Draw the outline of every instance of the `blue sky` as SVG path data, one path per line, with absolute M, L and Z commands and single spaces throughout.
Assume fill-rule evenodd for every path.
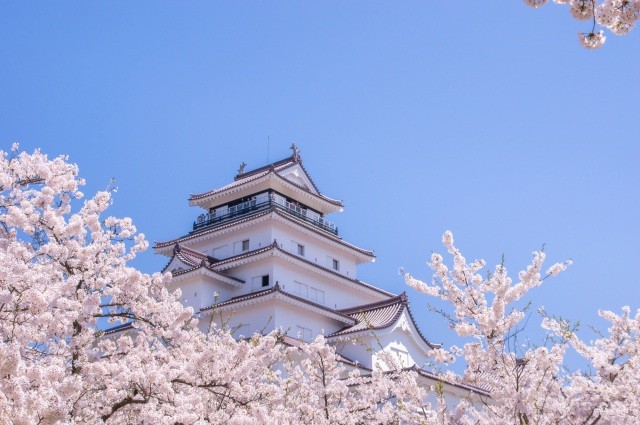
M 431 274 L 424 264 L 432 251 L 441 251 L 440 234 L 450 228 L 467 258 L 484 258 L 493 267 L 505 253 L 506 265 L 515 274 L 544 243 L 551 262 L 572 258 L 575 264 L 569 271 L 530 294 L 534 305 L 579 321 L 598 325 L 597 308 L 640 307 L 636 270 L 640 262 L 638 117 L 640 110 L 638 32 L 622 38 L 611 35 L 602 50 L 588 51 L 579 46 L 576 33 L 590 25 L 573 21 L 565 8 L 551 5 L 535 11 L 518 2 L 271 1 L 235 1 L 205 2 L 2 2 L 0 9 L 0 142 L 6 149 L 16 140 L 28 151 L 38 146 L 51 155 L 68 154 L 88 182 L 86 194 L 104 188 L 114 176 L 119 188 L 111 214 L 131 217 L 151 241 L 163 241 L 185 233 L 199 212 L 187 206 L 188 193 L 199 193 L 229 182 L 242 160 L 250 169 L 289 155 L 292 140 L 300 147 L 305 166 L 323 193 L 345 201 L 345 212 L 331 216 L 346 240 L 376 252 L 377 263 L 361 267 L 359 278 L 398 293 L 406 289 L 395 271 L 401 266 L 427 280 Z M 449 342 L 451 332 L 438 317 L 425 311 L 426 297 L 409 291 L 412 308 L 427 338 Z M 160 270 L 165 260 L 149 252 L 135 263 L 146 272 Z

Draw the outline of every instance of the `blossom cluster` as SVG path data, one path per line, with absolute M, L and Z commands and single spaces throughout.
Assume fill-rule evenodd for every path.
M 581 44 L 585 47 L 590 49 L 594 49 L 603 45 L 606 39 L 604 31 L 595 29 L 596 24 L 608 29 L 616 35 L 623 35 L 629 33 L 634 27 L 640 16 L 640 0 L 554 0 L 554 3 L 568 5 L 571 14 L 574 19 L 581 21 L 586 21 L 590 20 L 594 23 L 591 30 L 587 32 L 579 32 L 578 37 Z M 537 8 L 547 3 L 547 0 L 525 0 L 525 3 L 532 7 Z
M 461 349 L 454 347 L 450 350 L 450 357 L 463 357 L 466 364 L 464 381 L 489 389 L 492 402 L 482 406 L 466 405 L 463 414 L 457 416 L 460 423 L 488 424 L 503 423 L 539 423 L 546 424 L 569 423 L 638 423 L 640 419 L 640 368 L 640 308 L 634 315 L 629 307 L 624 307 L 621 314 L 600 310 L 599 315 L 611 324 L 607 334 L 601 334 L 599 339 L 587 343 L 580 339 L 574 326 L 564 319 L 544 315 L 541 326 L 549 332 L 549 343 L 545 345 L 521 347 L 516 344 L 520 333 L 524 332 L 525 308 L 520 301 L 533 289 L 541 285 L 547 277 L 556 276 L 571 265 L 571 261 L 554 264 L 543 273 L 544 252 L 534 252 L 531 264 L 518 274 L 518 280 L 514 282 L 508 275 L 504 265 L 500 264 L 483 276 L 484 261 L 478 260 L 468 263 L 454 244 L 452 233 L 446 232 L 443 237 L 443 244 L 452 257 L 453 267 L 449 268 L 440 254 L 433 254 L 429 263 L 434 272 L 431 283 L 423 282 L 402 271 L 407 284 L 421 292 L 445 301 L 452 311 L 442 311 L 458 335 L 469 340 Z M 590 366 L 591 374 L 587 371 L 566 372 L 564 366 L 565 357 L 569 349 L 574 349 Z M 439 358 L 447 358 L 441 352 Z

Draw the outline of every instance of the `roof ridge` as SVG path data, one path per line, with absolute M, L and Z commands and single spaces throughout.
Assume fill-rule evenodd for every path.
M 271 250 L 276 250 L 286 255 L 322 270 L 366 288 L 373 290 L 386 296 L 394 296 L 387 291 L 364 282 L 344 275 L 319 264 L 314 263 L 307 259 L 296 255 L 283 249 L 277 245 L 277 241 L 275 239 L 272 243 L 264 247 L 249 251 L 230 257 L 220 260 L 212 264 L 213 267 L 240 259 L 244 257 L 248 257 L 270 251 Z
M 257 168 L 247 172 L 239 173 L 234 177 L 234 181 L 237 181 L 265 171 L 273 168 L 280 167 L 286 164 L 290 163 L 294 164 L 296 163 L 294 155 L 285 158 Z
M 173 244 L 177 244 L 183 241 L 193 239 L 203 234 L 220 230 L 244 222 L 249 221 L 263 215 L 267 215 L 272 212 L 268 210 L 257 211 L 246 216 L 242 216 L 216 227 L 203 227 L 203 228 L 164 242 L 155 242 L 153 249 L 165 248 Z
M 313 231 L 322 236 L 327 238 L 336 243 L 345 247 L 352 249 L 370 257 L 376 257 L 373 251 L 362 248 L 348 242 L 336 235 L 325 231 L 296 218 L 295 216 L 279 209 L 273 207 L 270 209 L 266 209 L 251 213 L 246 216 L 242 216 L 218 226 L 210 227 L 204 227 L 200 229 L 167 241 L 161 242 L 155 242 L 153 249 L 165 248 L 171 245 L 196 238 L 204 234 L 221 230 L 240 223 L 246 222 L 259 217 L 267 215 L 274 212 L 280 216 L 285 218 L 296 224 L 304 227 L 309 230 Z
M 391 299 L 340 310 L 341 313 L 346 314 L 358 320 L 357 324 L 350 327 L 345 327 L 328 336 L 339 336 L 351 333 L 369 330 L 377 330 L 387 328 L 398 321 L 405 310 L 408 312 L 409 318 L 419 337 L 431 348 L 437 348 L 442 346 L 442 344 L 436 344 L 429 341 L 420 330 L 409 306 L 408 298 L 405 292 Z M 360 327 L 355 329 L 349 330 L 357 326 L 363 321 L 356 316 L 364 315 L 378 311 L 382 311 L 394 306 L 398 306 L 391 318 L 387 318 L 385 322 L 374 326 L 370 323 L 366 323 L 367 327 L 365 328 Z
M 217 194 L 257 179 L 263 178 L 272 174 L 289 184 L 308 193 L 313 196 L 331 204 L 342 207 L 344 206 L 342 201 L 328 197 L 320 192 L 312 181 L 312 184 L 317 193 L 315 193 L 308 189 L 280 175 L 276 172 L 275 167 L 270 167 L 247 175 L 243 175 L 243 177 L 229 184 L 219 188 L 215 188 L 203 193 L 197 194 L 190 194 L 189 202 L 205 198 L 212 195 Z M 310 181 L 312 180 L 308 173 L 305 171 Z M 277 166 L 281 167 L 286 164 Z
M 200 311 L 203 311 L 211 309 L 215 307 L 227 305 L 253 298 L 261 297 L 273 293 L 280 293 L 287 297 L 321 309 L 353 321 L 357 320 L 336 310 L 321 304 L 312 301 L 283 290 L 277 280 L 276 283 L 270 288 L 260 291 L 237 296 L 225 301 L 200 309 Z
M 372 310 L 387 307 L 396 304 L 403 304 L 408 305 L 408 298 L 405 292 L 386 300 L 377 301 L 372 303 L 366 304 L 343 309 L 339 309 L 346 314 L 352 313 L 351 314 L 368 311 Z

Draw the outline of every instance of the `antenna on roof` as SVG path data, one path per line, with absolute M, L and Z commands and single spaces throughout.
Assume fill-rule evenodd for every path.
M 267 140 L 268 138 L 267 151 L 267 165 L 269 162 L 269 158 L 270 142 L 270 137 L 268 134 Z

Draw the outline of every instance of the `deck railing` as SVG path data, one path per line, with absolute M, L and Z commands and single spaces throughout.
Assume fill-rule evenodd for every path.
M 335 224 L 325 219 L 319 214 L 304 207 L 299 204 L 287 201 L 286 198 L 276 194 L 269 194 L 265 193 L 256 196 L 245 202 L 228 207 L 220 207 L 209 213 L 199 215 L 193 225 L 193 231 L 216 225 L 220 225 L 245 215 L 270 208 L 273 205 L 277 208 L 287 212 L 304 221 L 312 224 L 328 232 L 338 235 L 338 229 Z

